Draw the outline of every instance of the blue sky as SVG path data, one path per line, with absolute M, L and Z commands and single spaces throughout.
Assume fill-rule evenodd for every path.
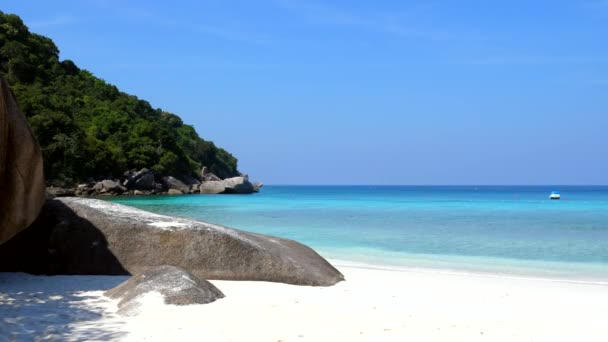
M 6 0 L 0 9 L 20 15 L 32 31 L 51 37 L 61 50 L 61 58 L 74 60 L 81 67 L 160 108 L 178 114 L 203 136 L 238 156 L 240 169 L 269 184 L 608 184 L 608 1 L 334 1 L 324 0 L 196 1 L 124 0 L 22 1 Z

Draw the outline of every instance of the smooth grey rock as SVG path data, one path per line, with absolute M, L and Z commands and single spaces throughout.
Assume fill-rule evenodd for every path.
M 4 79 L 0 79 L 0 244 L 6 242 L 31 224 L 37 217 L 46 198 L 45 183 L 43 172 L 43 163 L 41 149 L 25 117 L 19 109 L 15 98 L 7 83 Z M 11 262 L 4 258 L 2 262 Z
M 126 191 L 127 189 L 117 182 L 112 180 L 104 180 L 100 182 L 102 187 L 100 193 L 109 193 L 120 194 Z
M 220 181 L 206 181 L 202 183 L 201 182 L 200 189 L 201 190 L 199 190 L 201 194 L 218 194 L 224 192 L 225 188 L 224 183 Z
M 140 305 L 139 300 L 146 294 L 152 292 L 160 293 L 164 298 L 165 304 L 181 305 L 202 304 L 208 304 L 224 297 L 224 294 L 211 283 L 205 280 L 197 278 L 187 271 L 182 268 L 173 266 L 161 266 L 152 269 L 146 272 L 132 277 L 116 287 L 105 292 L 104 295 L 114 299 L 119 299 L 118 306 L 118 313 L 127 316 L 132 316 L 138 314 Z
M 301 285 L 330 286 L 344 279 L 341 273 L 310 248 L 295 241 L 242 231 L 197 221 L 155 214 L 106 201 L 88 198 L 66 197 L 47 201 L 37 222 L 17 237 L 0 246 L 0 260 L 8 260 L 12 262 L 0 263 L 0 271 L 16 271 L 51 274 L 138 274 L 160 265 L 174 265 L 184 268 L 200 279 L 251 280 L 279 282 Z
M 183 192 L 179 190 L 175 189 L 169 189 L 167 193 L 167 194 L 172 195 L 179 195 L 183 194 Z
M 253 184 L 253 191 L 255 192 L 259 192 L 259 190 L 263 187 L 263 183 L 261 182 L 257 182 Z
M 167 189 L 173 189 L 181 191 L 183 193 L 188 193 L 189 189 L 189 186 L 188 186 L 179 180 L 171 176 L 167 176 L 162 178 L 163 184 L 165 185 Z
M 244 176 L 234 177 L 223 180 L 223 184 L 225 188 L 224 192 L 226 193 L 245 194 L 254 193 L 254 186 L 248 181 L 248 176 Z

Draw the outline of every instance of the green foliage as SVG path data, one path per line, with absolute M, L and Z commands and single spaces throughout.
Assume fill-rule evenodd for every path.
M 122 92 L 112 85 L 79 68 L 70 60 L 59 61 L 59 50 L 50 39 L 30 32 L 18 16 L 0 12 L 0 76 L 6 78 L 15 93 L 21 109 L 28 119 L 39 141 L 43 151 L 47 181 L 57 185 L 70 184 L 90 178 L 118 176 L 126 170 L 145 167 L 151 168 L 161 175 L 197 175 L 203 164 L 220 177 L 229 177 L 237 174 L 237 161 L 230 153 L 199 137 L 192 126 L 185 125 L 178 116 L 152 107 L 149 103 Z

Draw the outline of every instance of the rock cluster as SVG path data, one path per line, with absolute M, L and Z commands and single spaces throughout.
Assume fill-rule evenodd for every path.
M 248 194 L 258 192 L 263 185 L 261 182 L 250 183 L 248 175 L 229 178 L 223 180 L 203 167 L 200 179 L 189 176 L 174 177 L 168 176 L 161 177 L 154 174 L 154 172 L 146 168 L 139 170 L 131 170 L 124 173 L 122 179 L 108 179 L 80 184 L 74 189 L 55 187 L 46 188 L 49 193 L 57 197 L 75 196 L 132 195 L 143 195 L 166 194 L 174 195 L 185 194 Z

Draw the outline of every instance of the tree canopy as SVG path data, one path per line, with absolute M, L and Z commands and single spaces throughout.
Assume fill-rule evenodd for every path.
M 184 124 L 177 115 L 153 107 L 147 102 L 125 93 L 69 60 L 59 60 L 59 50 L 50 38 L 30 32 L 19 16 L 0 12 L 0 75 L 9 82 L 17 98 L 20 108 L 27 118 L 38 139 L 43 151 L 45 174 L 48 183 L 56 185 L 74 184 L 90 178 L 117 177 L 127 170 L 151 167 L 158 175 L 196 176 L 204 164 L 210 171 L 223 178 L 238 175 L 236 158 L 226 151 L 199 137 L 192 126 Z

